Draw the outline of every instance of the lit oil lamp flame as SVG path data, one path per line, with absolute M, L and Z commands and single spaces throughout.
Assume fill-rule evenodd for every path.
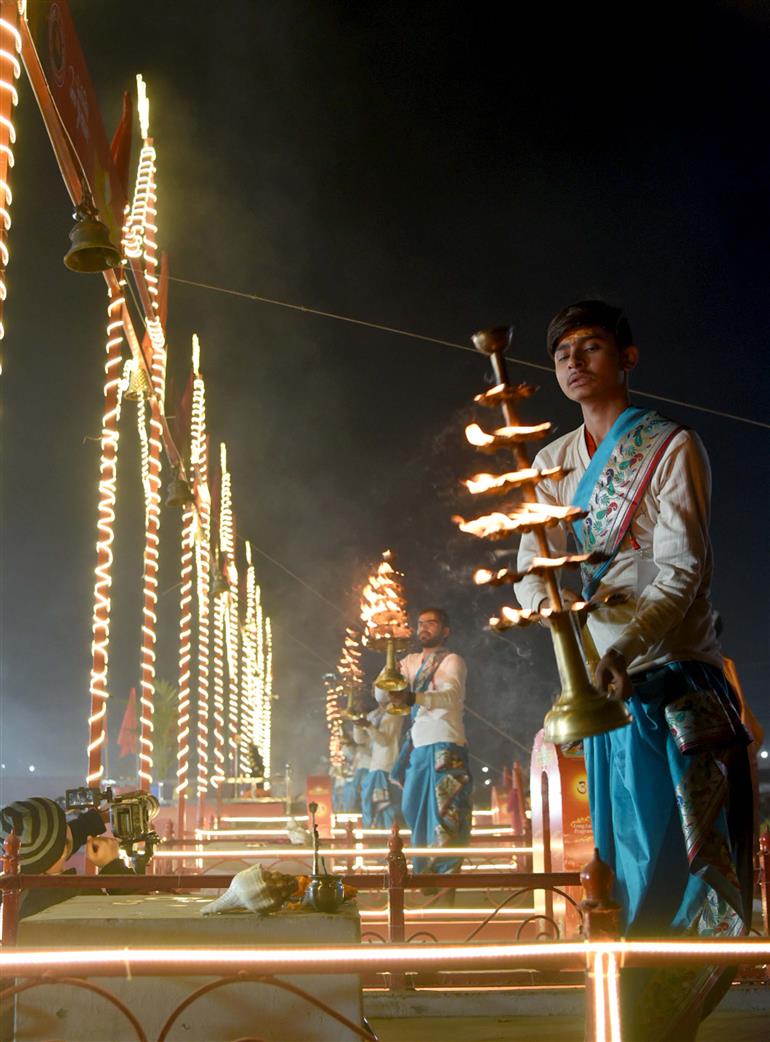
M 469 492 L 474 495 L 499 490 L 535 480 L 538 476 L 538 471 L 534 468 L 528 468 L 523 470 L 496 475 L 483 473 L 475 475 L 463 482 Z
M 498 475 L 483 473 L 478 474 L 462 482 L 471 494 L 476 495 L 491 492 L 506 491 L 530 482 L 537 482 L 545 478 L 557 479 L 565 475 L 563 468 L 558 467 L 540 469 L 536 468 L 526 468 L 521 470 L 508 472 Z
M 361 607 L 361 617 L 364 627 L 363 642 L 368 645 L 375 641 L 391 639 L 407 641 L 412 634 L 408 623 L 403 595 L 398 579 L 398 575 L 390 561 L 392 555 L 390 551 L 386 551 L 374 575 L 372 575 L 362 592 Z
M 454 519 L 461 530 L 481 538 L 501 538 L 514 532 L 525 531 L 538 527 L 549 527 L 563 521 L 572 521 L 585 516 L 585 512 L 576 507 L 536 502 L 537 503 L 525 503 L 510 513 L 496 512 L 468 521 L 458 517 Z
M 476 585 L 500 585 L 506 583 L 516 582 L 521 577 L 523 573 L 515 572 L 507 568 L 503 568 L 496 571 L 492 571 L 487 569 L 479 569 L 474 573 L 473 580 Z
M 582 600 L 578 600 L 558 610 L 548 607 L 539 610 L 531 609 L 521 609 L 508 606 L 502 606 L 499 616 L 494 616 L 489 620 L 489 624 L 492 629 L 499 631 L 515 627 L 526 626 L 539 621 L 549 619 L 555 615 L 568 615 L 594 610 L 598 605 Z
M 552 425 L 550 421 L 545 421 L 539 424 L 531 425 L 506 426 L 499 428 L 494 431 L 494 436 L 496 440 L 511 441 L 544 435 L 552 429 Z
M 537 391 L 537 387 L 531 384 L 523 383 L 513 386 L 500 383 L 479 394 L 474 396 L 474 401 L 478 404 L 485 406 L 493 406 L 499 404 L 503 401 L 530 397 Z
M 586 553 L 582 554 L 570 554 L 555 558 L 537 557 L 533 557 L 530 564 L 530 569 L 535 570 L 546 570 L 550 569 L 555 570 L 567 566 L 575 566 L 587 562 L 591 558 L 591 554 Z
M 478 423 L 472 423 L 465 428 L 465 435 L 468 442 L 477 447 L 484 447 L 491 446 L 494 442 L 494 437 L 484 432 Z
M 499 445 L 534 439 L 542 437 L 552 429 L 552 424 L 548 421 L 534 425 L 505 426 L 497 429 L 491 433 L 485 432 L 478 423 L 472 423 L 465 428 L 465 435 L 468 442 L 473 446 L 484 449 Z

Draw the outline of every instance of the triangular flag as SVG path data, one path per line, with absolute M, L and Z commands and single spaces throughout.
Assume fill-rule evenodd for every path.
M 137 714 L 137 702 L 136 689 L 132 687 L 118 736 L 119 756 L 124 757 L 137 752 L 139 724 Z

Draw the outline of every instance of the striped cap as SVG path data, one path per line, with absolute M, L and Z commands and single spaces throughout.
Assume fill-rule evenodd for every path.
M 28 800 L 19 801 L 9 804 L 0 811 L 0 840 L 4 841 L 13 829 L 20 840 L 20 864 L 22 872 L 28 874 L 43 874 L 60 859 L 65 849 L 67 829 L 66 816 L 61 807 L 53 800 L 35 797 Z

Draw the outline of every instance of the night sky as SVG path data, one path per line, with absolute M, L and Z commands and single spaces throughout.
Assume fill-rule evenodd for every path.
M 503 21 L 493 5 L 235 0 L 159 4 L 77 0 L 71 5 L 110 136 L 117 121 L 122 93 L 140 71 L 148 83 L 158 163 L 160 245 L 170 253 L 171 275 L 317 308 L 461 344 L 479 327 L 512 324 L 517 357 L 545 363 L 544 331 L 551 314 L 570 301 L 597 294 L 626 306 L 642 357 L 633 385 L 646 391 L 767 422 L 769 148 L 766 127 L 770 26 L 759 3 L 697 3 L 686 21 L 669 21 L 670 4 L 580 8 L 570 16 L 547 4 L 539 17 L 514 4 Z M 396 550 L 411 605 L 445 604 L 454 618 L 453 644 L 469 661 L 469 704 L 526 747 L 557 684 L 547 633 L 518 630 L 504 640 L 483 627 L 504 597 L 469 586 L 471 569 L 490 560 L 484 544 L 458 533 L 449 518 L 472 510 L 457 481 L 484 466 L 463 444 L 472 396 L 486 386 L 486 362 L 472 353 L 173 283 L 170 296 L 170 371 L 178 390 L 186 378 L 192 332 L 201 336 L 212 436 L 228 442 L 239 534 L 251 540 L 276 643 L 275 766 L 290 758 L 298 772 L 319 769 L 326 748 L 321 677 L 336 662 L 346 622 L 355 621 L 358 587 L 385 547 Z M 75 276 L 62 266 L 72 212 L 29 87 L 22 77 L 0 406 L 2 514 L 2 756 L 7 771 L 78 775 L 84 768 L 106 290 L 100 277 Z M 757 716 L 768 726 L 768 430 L 668 404 L 661 411 L 700 431 L 713 469 L 714 603 L 724 618 L 724 648 L 735 660 Z M 122 427 L 112 633 L 111 729 L 139 672 L 142 511 L 134 412 L 126 408 Z M 178 514 L 163 512 L 159 676 L 176 681 Z M 550 417 L 563 433 L 580 422 L 576 408 L 561 398 L 551 375 L 511 365 L 512 377 L 537 379 L 542 390 L 523 410 L 532 421 Z M 496 768 L 525 753 L 472 718 L 468 733 L 473 754 Z M 366 655 L 372 675 L 381 659 Z

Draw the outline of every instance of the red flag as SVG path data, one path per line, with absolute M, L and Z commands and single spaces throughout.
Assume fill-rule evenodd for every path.
M 167 252 L 163 251 L 160 255 L 158 292 L 158 316 L 164 329 L 166 328 L 168 319 L 168 298 L 169 276 L 169 265 Z
M 118 742 L 121 758 L 137 752 L 139 724 L 137 714 L 137 704 L 136 689 L 132 687 L 118 736 Z
M 169 419 L 174 440 L 183 458 L 188 455 L 189 447 L 194 375 L 191 371 L 185 389 L 174 410 L 174 417 Z M 171 387 L 166 399 L 173 402 L 175 398 L 175 391 Z
M 110 150 L 115 169 L 126 200 L 129 196 L 129 171 L 131 148 L 131 136 L 133 108 L 131 96 L 127 90 L 123 95 L 122 113 L 111 143 Z

